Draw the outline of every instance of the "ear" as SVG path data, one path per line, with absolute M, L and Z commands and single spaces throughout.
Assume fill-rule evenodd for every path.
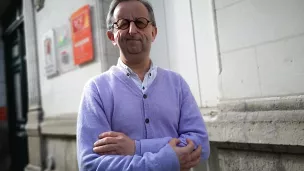
M 107 31 L 107 33 L 106 33 L 108 38 L 112 43 L 115 47 L 116 45 L 116 41 L 115 43 L 114 35 L 112 31 Z
M 157 28 L 158 27 L 154 26 L 152 32 L 152 41 L 153 43 L 157 35 Z

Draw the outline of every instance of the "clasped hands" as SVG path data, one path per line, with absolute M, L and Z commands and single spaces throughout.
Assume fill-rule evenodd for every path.
M 135 153 L 135 141 L 130 138 L 124 134 L 123 133 L 115 132 L 106 132 L 99 135 L 99 139 L 94 143 L 93 151 L 98 154 L 101 155 L 134 155 Z M 201 145 L 197 149 L 193 149 L 195 148 L 193 141 L 187 139 L 187 146 L 183 147 L 179 147 L 176 145 L 180 143 L 180 140 L 176 138 L 172 138 L 169 143 L 172 148 L 175 152 L 178 158 L 179 158 L 180 168 L 183 171 L 189 170 L 189 169 L 198 165 L 200 161 L 200 156 L 202 149 Z

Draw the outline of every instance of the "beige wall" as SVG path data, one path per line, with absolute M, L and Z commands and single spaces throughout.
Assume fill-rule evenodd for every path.
M 218 98 L 218 59 L 216 46 L 214 25 L 211 1 L 203 2 L 196 0 L 189 1 L 179 0 L 178 1 L 150 0 L 154 8 L 158 29 L 158 35 L 152 47 L 151 57 L 157 66 L 171 69 L 181 74 L 187 81 L 199 106 L 204 107 L 216 106 Z M 102 66 L 106 62 L 108 67 L 117 63 L 118 51 L 105 36 L 105 27 L 103 19 L 100 17 L 100 23 L 93 21 L 94 28 L 96 29 L 99 23 L 102 28 L 100 32 L 102 40 L 98 40 L 104 44 L 103 51 L 107 61 L 102 61 L 101 56 L 95 56 L 97 60 L 95 62 L 61 75 L 48 79 L 45 77 L 42 37 L 45 32 L 52 28 L 56 28 L 64 24 L 68 24 L 68 19 L 71 14 L 80 7 L 88 3 L 92 5 L 92 9 L 96 11 L 97 6 L 93 4 L 93 1 L 72 1 L 70 0 L 62 2 L 58 0 L 49 2 L 45 2 L 45 7 L 36 14 L 36 19 L 38 43 L 38 47 L 40 78 L 42 101 L 42 105 L 46 116 L 51 116 L 68 113 L 75 113 L 77 112 L 83 85 L 89 78 L 102 72 Z M 102 1 L 101 17 L 105 18 L 108 9 L 109 1 Z M 96 49 L 99 44 L 95 44 Z M 53 9 L 57 9 L 55 13 Z
M 304 53 L 303 47 L 304 39 L 304 1 L 300 0 L 243 0 L 239 1 L 233 0 L 215 0 L 220 49 L 222 64 L 222 72 L 220 76 L 220 87 L 222 99 L 254 98 L 259 97 L 283 96 L 297 94 L 302 94 L 304 91 L 303 87 L 304 83 L 303 75 Z
M 158 66 L 171 69 L 181 74 L 185 79 L 189 85 L 197 102 L 200 107 L 212 107 L 217 105 L 218 97 L 218 61 L 213 14 L 212 0 L 205 1 L 195 0 L 188 1 L 180 0 L 149 0 L 154 8 L 158 30 L 158 35 L 152 47 L 151 57 Z
M 190 2 L 182 0 L 149 0 L 154 8 L 159 35 L 157 36 L 156 40 L 152 46 L 151 58 L 157 65 L 161 67 L 168 68 L 181 74 L 188 83 L 199 106 L 201 106 L 201 99 L 200 95 L 198 75 L 196 63 L 195 40 L 194 42 Z
M 219 96 L 218 75 L 220 71 L 219 65 L 218 54 L 218 49 L 216 39 L 216 25 L 215 27 L 213 0 L 191 0 L 191 4 L 193 24 L 193 32 L 195 40 L 196 50 L 196 57 L 197 59 L 196 64 L 198 68 L 198 72 L 199 78 L 201 98 L 202 107 L 213 107 L 217 105 Z
M 44 62 L 42 37 L 49 29 L 56 28 L 65 24 L 69 24 L 69 18 L 73 12 L 84 5 L 93 3 L 89 0 L 85 1 L 81 0 L 67 0 L 63 1 L 59 0 L 53 0 L 51 1 L 46 1 L 43 9 L 36 14 L 37 35 L 39 63 L 40 79 L 41 92 L 42 100 L 42 106 L 46 116 L 50 116 L 55 115 L 69 113 L 75 113 L 78 111 L 78 107 L 80 100 L 81 95 L 85 82 L 90 78 L 96 75 L 101 73 L 100 56 L 94 55 L 96 60 L 92 63 L 77 68 L 71 71 L 55 77 L 48 79 L 46 77 L 44 69 Z M 95 43 L 96 47 L 99 46 Z

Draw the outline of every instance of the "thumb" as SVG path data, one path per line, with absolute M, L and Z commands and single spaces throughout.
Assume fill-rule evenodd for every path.
M 195 147 L 193 141 L 189 139 L 187 139 L 187 146 L 185 148 L 187 149 L 188 153 L 191 153 L 194 149 Z

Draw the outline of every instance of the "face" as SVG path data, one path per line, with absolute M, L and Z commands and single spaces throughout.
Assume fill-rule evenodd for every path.
M 151 44 L 155 39 L 157 32 L 157 28 L 153 26 L 150 21 L 145 28 L 141 27 L 150 20 L 148 11 L 144 5 L 140 2 L 136 1 L 127 1 L 125 2 L 121 2 L 116 8 L 114 12 L 114 27 L 113 31 L 108 31 L 107 33 L 108 37 L 114 45 L 119 47 L 121 55 L 122 55 L 130 61 L 136 61 L 141 60 L 149 55 L 151 47 Z M 128 21 L 135 21 L 130 23 L 128 28 Z

